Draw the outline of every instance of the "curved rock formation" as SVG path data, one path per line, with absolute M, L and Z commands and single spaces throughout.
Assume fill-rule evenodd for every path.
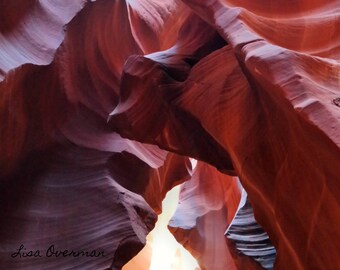
M 9 179 L 3 180 L 1 184 L 1 215 L 2 221 L 0 229 L 1 245 L 1 267 L 5 269 L 63 269 L 67 268 L 81 269 L 104 269 L 112 265 L 119 269 L 142 248 L 147 234 L 153 227 L 157 217 L 141 196 L 131 192 L 120 185 L 112 178 L 106 169 L 105 163 L 110 154 L 88 149 L 79 148 L 74 146 L 59 145 L 49 151 L 32 153 L 29 158 L 20 168 L 20 173 L 14 175 Z M 29 256 L 32 250 L 34 256 Z
M 181 134 L 174 132 L 183 122 L 193 133 L 212 138 L 231 159 L 236 174 L 241 176 L 242 182 L 253 204 L 256 219 L 265 228 L 277 250 L 276 269 L 321 269 L 338 268 L 340 263 L 337 258 L 338 242 L 333 240 L 337 237 L 339 224 L 338 207 L 338 178 L 339 132 L 336 124 L 339 112 L 337 108 L 337 91 L 339 87 L 338 38 L 338 23 L 336 1 L 321 6 L 301 7 L 300 13 L 291 11 L 290 17 L 315 18 L 314 23 L 323 30 L 326 21 L 335 36 L 328 35 L 323 39 L 303 45 L 302 38 L 309 37 L 312 28 L 301 20 L 292 20 L 264 16 L 271 11 L 263 9 L 261 15 L 217 1 L 184 1 L 217 30 L 229 45 L 210 54 L 196 64 L 185 81 L 175 80 L 161 62 L 132 58 L 125 68 L 126 74 L 138 69 L 135 80 L 129 80 L 132 87 L 130 98 L 137 105 L 126 107 L 118 105 L 112 114 L 111 124 L 125 136 L 156 144 L 167 150 L 182 149 L 182 153 L 206 161 L 224 171 L 230 171 L 230 162 L 219 163 L 212 160 L 212 156 L 219 151 L 199 143 L 200 153 L 183 147 Z M 163 104 L 158 110 L 166 107 L 167 113 L 161 123 L 171 123 L 171 128 L 164 125 L 153 133 L 151 138 L 143 136 L 143 119 L 157 119 L 159 114 L 148 109 L 146 118 L 133 117 L 142 105 L 151 89 L 156 89 L 156 95 L 161 97 L 152 105 Z M 287 38 L 284 33 L 292 28 L 292 22 L 300 23 L 301 42 Z M 158 87 L 149 85 L 146 89 L 138 87 L 138 78 L 143 78 L 144 82 L 156 77 Z M 263 34 L 268 24 L 276 31 L 270 39 Z M 201 124 L 202 130 L 190 126 L 197 121 Z M 273 15 L 279 13 L 279 6 L 273 6 Z M 125 97 L 121 104 L 129 104 L 129 98 Z M 300 48 L 293 48 L 297 42 Z
M 216 169 L 204 163 L 198 162 L 190 180 L 182 184 L 180 193 L 179 204 L 173 217 L 169 223 L 169 228 L 179 242 L 193 254 L 197 259 L 202 270 L 207 269 L 213 269 L 217 270 L 228 269 L 236 269 L 225 238 L 221 237 L 225 232 L 232 220 L 236 212 L 240 200 L 241 188 L 237 178 L 228 176 L 218 172 Z
M 64 37 L 64 28 L 82 8 L 84 4 L 85 0 L 76 0 L 71 3 L 65 0 L 55 1 L 35 1 L 31 0 L 27 1 L 9 1 L 1 0 L 0 5 L 1 9 L 0 14 L 2 19 L 0 29 L 0 47 L 1 51 L 0 58 L 0 81 L 3 81 L 5 75 L 9 71 L 27 63 L 38 65 L 46 65 L 51 63 L 58 48 L 63 41 Z
M 249 269 L 251 268 L 244 265 L 244 259 L 240 256 L 245 255 L 252 258 L 260 264 L 263 269 L 273 269 L 273 266 L 276 255 L 276 250 L 273 246 L 267 234 L 256 221 L 254 217 L 254 211 L 243 189 L 243 197 L 238 210 L 232 222 L 226 232 L 228 238 L 231 245 L 233 245 L 238 252 L 235 252 L 236 262 L 238 270 L 241 267 Z M 231 250 L 235 250 L 232 247 Z
M 1 238 L 0 267 L 6 269 L 62 269 L 66 268 L 79 269 L 119 269 L 144 246 L 147 233 L 153 228 L 156 220 L 155 211 L 160 212 L 162 199 L 170 188 L 188 178 L 186 159 L 151 146 L 122 138 L 107 127 L 106 117 L 116 103 L 119 84 L 119 74 L 125 60 L 130 54 L 143 53 L 134 37 L 130 41 L 136 45 L 127 48 L 125 56 L 117 49 L 106 70 L 97 55 L 100 51 L 106 57 L 105 46 L 115 46 L 120 38 L 130 26 L 129 18 L 112 16 L 112 10 L 119 14 L 124 10 L 131 15 L 133 11 L 126 2 L 104 1 L 83 4 L 80 0 L 76 11 L 77 3 L 40 1 L 22 7 L 18 12 L 23 15 L 14 18 L 14 7 L 3 2 L 6 18 L 1 26 L 2 35 L 1 60 L 4 79 L 0 84 L 0 121 L 2 126 L 0 135 L 1 195 L 1 221 L 0 232 Z M 96 30 L 104 30 L 104 24 L 110 32 L 114 25 L 122 30 L 110 44 L 106 43 L 107 34 Z M 61 33 L 50 48 L 44 45 L 54 32 L 33 28 L 36 22 L 44 30 L 52 29 Z M 77 54 L 82 33 L 94 43 L 88 43 L 83 54 Z M 164 12 L 162 4 L 158 9 L 164 21 L 178 9 Z M 68 26 L 64 34 L 64 27 L 72 18 L 61 20 L 66 16 L 80 11 Z M 90 86 L 87 74 L 92 74 L 93 78 L 100 74 Z M 98 11 L 106 14 L 101 21 L 96 20 Z M 176 25 L 169 20 L 169 27 L 176 33 Z M 58 8 L 62 9 L 62 18 L 58 17 Z M 82 28 L 85 23 L 90 23 L 87 29 Z M 39 257 L 31 256 L 30 250 Z M 98 28 L 92 28 L 96 21 Z M 31 38 L 39 34 L 39 39 Z M 166 46 L 170 39 L 161 46 Z M 38 57 L 32 59 L 31 54 Z M 106 71 L 106 79 L 102 76 Z
M 153 227 L 166 192 L 176 185 L 188 180 L 182 187 L 180 205 L 170 225 L 176 236 L 197 257 L 202 269 L 260 269 L 260 265 L 247 255 L 260 254 L 256 249 L 263 247 L 248 237 L 240 248 L 250 252 L 239 253 L 240 246 L 233 234 L 250 229 L 230 223 L 237 210 L 241 190 L 230 176 L 238 176 L 249 197 L 257 223 L 252 219 L 248 226 L 262 226 L 276 249 L 275 269 L 340 269 L 339 251 L 340 227 L 339 199 L 340 111 L 340 19 L 339 0 L 292 1 L 208 0 L 172 0 L 22 1 L 0 1 L 0 183 L 1 187 L 0 198 L 0 268 L 13 269 L 61 268 L 84 269 L 119 269 L 143 247 L 146 235 Z M 67 256 L 61 260 L 55 256 L 23 259 L 10 257 L 23 243 L 28 250 L 47 249 L 51 244 L 57 249 L 84 250 L 102 248 L 106 256 L 96 258 Z M 199 160 L 198 167 L 191 171 L 189 157 Z M 230 224 L 229 239 L 223 234 Z M 240 209 L 239 215 L 247 214 L 249 209 Z M 212 258 L 224 254 L 224 260 Z

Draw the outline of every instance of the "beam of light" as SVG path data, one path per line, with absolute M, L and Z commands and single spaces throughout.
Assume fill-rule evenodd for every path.
M 200 270 L 197 262 L 190 253 L 179 244 L 167 228 L 170 219 L 174 213 L 179 199 L 180 185 L 168 192 L 162 203 L 163 210 L 162 214 L 158 216 L 158 220 L 154 229 L 147 237 L 147 246 L 132 260 L 128 264 L 124 266 L 123 270 L 135 270 L 139 269 L 152 270 Z M 148 260 L 149 268 L 146 268 L 139 264 Z M 150 249 L 151 251 L 151 258 L 146 259 L 145 256 L 150 256 Z M 149 253 L 145 251 L 149 249 Z

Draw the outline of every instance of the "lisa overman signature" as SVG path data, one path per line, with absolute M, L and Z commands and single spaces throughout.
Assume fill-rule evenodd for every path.
M 12 258 L 24 258 L 33 257 L 37 258 L 42 257 L 61 258 L 66 257 L 97 257 L 95 258 L 101 257 L 105 257 L 105 255 L 104 251 L 100 250 L 92 249 L 94 250 L 72 250 L 64 249 L 60 250 L 56 249 L 54 244 L 50 245 L 45 251 L 39 250 L 28 250 L 22 243 L 19 248 L 13 253 L 11 255 Z

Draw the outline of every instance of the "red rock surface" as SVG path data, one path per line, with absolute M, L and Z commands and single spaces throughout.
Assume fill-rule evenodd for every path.
M 249 197 L 257 223 L 263 227 L 277 251 L 274 269 L 340 269 L 340 213 L 339 208 L 340 182 L 340 91 L 340 4 L 339 0 L 287 1 L 214 0 L 68 1 L 0 1 L 0 174 L 1 180 L 0 269 L 52 269 L 70 267 L 74 269 L 119 269 L 143 247 L 146 235 L 153 227 L 164 196 L 173 186 L 189 179 L 182 187 L 180 204 L 171 225 L 179 242 L 189 241 L 186 245 L 198 259 L 203 269 L 257 269 L 261 267 L 251 258 L 237 252 L 238 243 L 224 237 L 224 232 L 231 223 L 238 204 L 240 190 L 230 176 L 238 176 Z M 21 242 L 33 249 L 53 244 L 70 249 L 102 247 L 108 255 L 100 259 L 81 258 L 17 260 L 9 257 Z M 200 160 L 191 177 L 188 157 Z
M 194 170 L 191 179 L 182 185 L 179 199 L 180 203 L 173 217 L 169 223 L 169 229 L 183 246 L 189 250 L 197 259 L 201 269 L 236 269 L 228 247 L 226 238 L 222 237 L 233 219 L 239 204 L 242 186 L 241 188 L 237 178 L 228 176 L 218 172 L 215 168 L 204 163 L 198 162 L 197 166 Z

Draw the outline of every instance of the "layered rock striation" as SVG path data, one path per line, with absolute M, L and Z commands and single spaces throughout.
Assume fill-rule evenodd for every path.
M 167 191 L 182 182 L 178 208 L 169 225 L 176 238 L 196 257 L 202 269 L 339 269 L 340 185 L 340 128 L 338 124 L 340 115 L 340 45 L 339 0 L 257 2 L 226 0 L 175 0 L 19 1 L 11 2 L 0 0 L 0 187 L 0 267 L 6 269 L 119 269 L 143 248 L 147 234 L 153 227 Z M 14 258 L 10 256 L 23 244 L 28 250 L 41 250 L 42 255 L 52 245 L 60 250 L 94 250 L 106 256 L 64 256 Z M 241 208 L 240 203 L 243 187 L 248 195 L 248 201 Z M 199 161 L 196 167 L 189 161 L 193 158 Z

